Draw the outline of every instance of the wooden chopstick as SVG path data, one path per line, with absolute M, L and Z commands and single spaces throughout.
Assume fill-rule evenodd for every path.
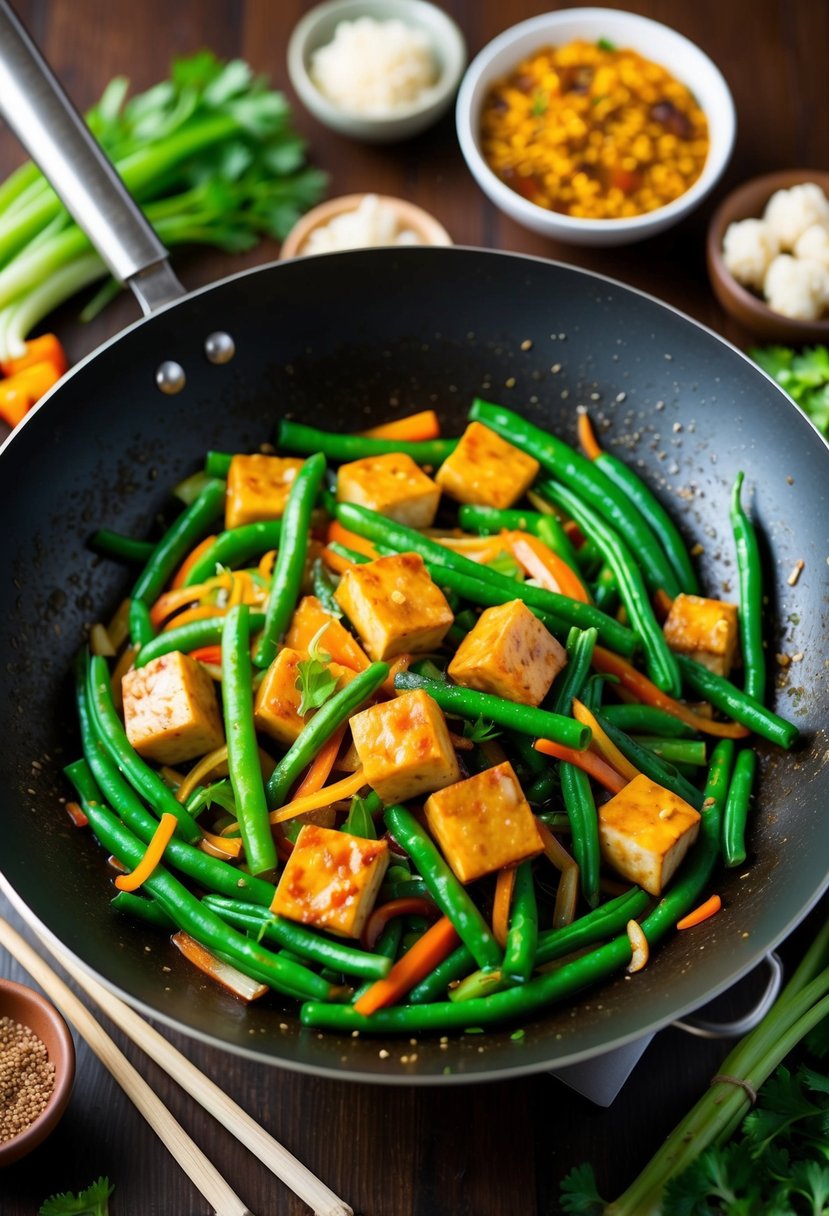
M 121 1030 L 159 1065 L 314 1211 L 315 1216 L 354 1216 L 351 1208 L 325 1185 L 136 1012 L 81 969 L 61 948 L 38 934 L 41 944 L 55 957 L 75 981 Z M 130 1098 L 188 1176 L 220 1216 L 253 1216 L 80 1000 L 36 951 L 0 916 L 0 942 L 30 974 L 66 1016 Z

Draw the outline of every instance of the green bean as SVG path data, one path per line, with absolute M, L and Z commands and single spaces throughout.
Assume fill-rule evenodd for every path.
M 559 786 L 559 774 L 554 766 L 549 766 L 546 772 L 535 778 L 525 789 L 525 796 L 532 805 L 542 805 L 551 799 Z
M 406 441 L 368 437 L 355 434 L 331 433 L 283 418 L 278 425 L 277 446 L 281 451 L 301 453 L 319 453 L 336 462 L 346 462 L 379 455 L 400 453 L 408 455 L 419 464 L 438 466 L 454 450 L 458 443 L 458 439 L 439 439 L 420 441 Z
M 288 962 L 277 955 L 260 947 L 228 926 L 160 864 L 142 885 L 179 927 L 223 960 L 230 962 L 245 974 L 289 996 L 331 999 L 341 995 L 319 976 L 303 966 Z M 121 863 L 133 869 L 142 861 L 146 847 L 117 818 L 102 801 L 85 761 L 79 761 L 63 770 L 76 789 L 94 835 Z
M 583 770 L 572 764 L 565 762 L 559 768 L 562 797 L 571 827 L 571 850 L 579 868 L 579 877 L 582 895 L 589 907 L 595 908 L 599 900 L 600 852 L 598 815 L 589 777 Z
M 134 664 L 136 668 L 142 667 L 152 660 L 162 655 L 176 651 L 188 653 L 201 647 L 221 643 L 226 617 L 222 615 L 193 621 L 164 631 L 145 644 L 135 657 Z M 249 616 L 249 626 L 252 634 L 264 625 L 265 613 L 251 610 Z
M 97 735 L 101 739 L 115 764 L 127 780 L 151 805 L 159 817 L 164 813 L 172 813 L 178 821 L 178 831 L 189 841 L 200 839 L 201 833 L 195 820 L 177 800 L 172 792 L 155 771 L 142 759 L 131 745 L 112 700 L 108 667 L 102 656 L 94 656 L 90 659 L 88 678 L 88 697 Z
M 681 684 L 676 660 L 666 641 L 662 630 L 654 614 L 636 558 L 624 541 L 604 519 L 583 502 L 567 486 L 546 481 L 540 488 L 543 493 L 562 505 L 586 533 L 596 540 L 617 581 L 620 596 L 635 629 L 643 643 L 647 673 L 657 687 L 675 697 L 679 696 Z
M 497 535 L 504 530 L 516 530 L 528 532 L 538 536 L 538 523 L 544 518 L 540 512 L 498 508 L 490 506 L 473 504 L 464 504 L 459 507 L 458 516 L 461 529 L 473 531 L 485 536 Z
M 529 608 L 536 607 L 569 624 L 585 628 L 595 626 L 608 647 L 629 656 L 638 644 L 632 632 L 590 605 L 533 585 L 522 584 L 441 545 L 435 540 L 366 508 L 352 503 L 337 503 L 336 516 L 344 526 L 358 534 L 402 552 L 417 552 L 430 567 L 433 579 L 439 583 L 445 578 L 447 585 L 453 586 L 448 575 L 460 574 L 475 584 L 485 584 L 491 591 L 499 593 L 497 603 L 522 598 Z M 453 589 L 474 602 L 481 602 L 456 585 Z
M 253 711 L 252 674 L 250 654 L 249 610 L 247 604 L 236 604 L 228 611 L 222 636 L 222 695 L 229 774 L 236 801 L 239 826 L 248 867 L 254 875 L 275 869 L 277 864 L 276 847 L 268 816 L 268 808 L 259 759 Z
M 446 995 L 449 985 L 453 984 L 467 975 L 476 967 L 475 959 L 467 946 L 462 943 L 418 984 L 413 987 L 408 995 L 408 1002 L 412 1004 L 424 1004 Z
M 631 511 L 628 495 L 617 487 L 604 472 L 566 443 L 503 407 L 476 398 L 468 416 L 483 423 L 505 439 L 537 460 L 543 468 L 576 493 L 620 534 L 640 559 L 646 583 L 652 592 L 662 588 L 672 597 L 680 590 L 674 572 L 649 524 L 637 513 Z
M 552 711 L 558 714 L 568 715 L 572 714 L 572 700 L 580 696 L 583 685 L 588 675 L 597 638 L 596 629 L 579 630 L 574 627 L 568 634 L 566 645 L 567 663 L 552 686 L 550 697 Z
M 124 914 L 135 917 L 160 930 L 173 933 L 177 927 L 174 921 L 156 900 L 125 891 L 119 891 L 111 901 L 111 907 Z
M 632 734 L 641 732 L 678 738 L 689 738 L 698 734 L 693 728 L 660 707 L 632 703 L 606 705 L 603 710 L 604 717 L 620 729 Z
M 155 635 L 155 630 L 151 620 L 149 607 L 144 600 L 133 596 L 129 602 L 129 629 L 130 641 L 134 647 L 140 648 L 152 641 Z
M 701 809 L 703 795 L 700 790 L 686 779 L 673 765 L 666 762 L 649 750 L 641 745 L 607 719 L 602 712 L 595 715 L 599 724 L 611 740 L 634 766 L 656 783 L 672 791 L 696 809 Z
M 460 938 L 469 949 L 480 966 L 499 966 L 502 959 L 502 952 L 477 907 L 443 858 L 432 840 L 410 812 L 401 806 L 388 807 L 385 814 L 386 826 L 396 841 L 411 857 L 442 912 L 451 920 Z
M 375 953 L 389 960 L 389 967 L 398 956 L 400 949 L 404 923 L 403 918 L 392 918 L 384 927 L 375 945 Z M 353 999 L 355 1003 L 372 985 L 375 980 L 368 980 L 355 990 Z
M 391 960 L 376 953 L 370 953 L 346 942 L 333 940 L 303 925 L 295 923 L 267 910 L 241 901 L 206 895 L 201 901 L 234 928 L 257 931 L 258 940 L 272 940 L 300 957 L 345 974 L 375 980 L 386 976 L 391 966 Z
M 343 613 L 334 596 L 334 587 L 326 571 L 322 559 L 318 558 L 313 562 L 312 573 L 314 594 L 326 612 L 337 618 L 342 618 Z
M 683 764 L 692 768 L 707 765 L 706 745 L 704 740 L 681 739 L 639 735 L 632 738 L 634 742 L 652 752 L 661 759 L 672 764 Z
M 226 479 L 229 473 L 233 454 L 212 450 L 206 453 L 204 472 L 210 477 L 222 479 Z
M 103 528 L 96 531 L 90 539 L 90 544 L 93 549 L 100 554 L 120 560 L 146 563 L 155 546 L 154 542 L 122 535 L 109 529 Z
M 517 868 L 503 962 L 501 970 L 505 978 L 513 983 L 522 984 L 529 979 L 534 969 L 538 937 L 538 914 L 532 868 L 532 861 L 523 861 Z
M 549 765 L 548 758 L 539 753 L 527 735 L 513 731 L 509 731 L 506 738 L 511 750 L 517 753 L 517 763 L 520 763 L 531 777 L 536 778 L 547 772 Z
M 661 546 L 666 558 L 674 573 L 678 591 L 699 595 L 699 583 L 687 547 L 671 517 L 650 489 L 630 467 L 613 454 L 603 451 L 593 462 L 593 466 L 605 474 L 621 492 L 630 505 L 642 517 Z
M 726 866 L 731 867 L 742 865 L 746 859 L 745 831 L 752 789 L 757 766 L 757 756 L 752 748 L 744 748 L 737 755 L 723 815 L 723 854 Z
M 184 580 L 184 586 L 195 586 L 216 575 L 218 566 L 230 568 L 239 568 L 252 559 L 279 545 L 282 525 L 281 520 L 268 520 L 242 525 L 219 533 L 207 550 L 200 555 L 190 568 Z
M 754 524 L 742 505 L 741 497 L 744 475 L 741 470 L 737 475 L 732 491 L 730 516 L 735 545 L 739 590 L 738 624 L 744 673 L 744 691 L 759 701 L 763 699 L 766 683 L 766 660 L 762 634 L 763 604 L 763 590 L 762 567 L 758 540 Z
M 583 750 L 589 746 L 591 735 L 589 728 L 571 718 L 457 685 L 451 685 L 441 680 L 430 680 L 411 672 L 402 672 L 395 676 L 395 689 L 406 691 L 421 689 L 427 692 L 446 713 L 474 720 L 480 717 L 532 736 L 548 738 L 569 747 Z
M 341 724 L 347 720 L 379 686 L 388 677 L 389 667 L 387 663 L 377 662 L 372 664 L 337 692 L 313 715 L 289 750 L 277 764 L 266 785 L 267 798 L 271 808 L 278 808 L 283 805 L 289 790 L 300 773 L 313 759 L 327 740 Z
M 619 600 L 619 588 L 615 573 L 610 565 L 603 562 L 593 585 L 593 598 L 595 605 L 603 611 L 610 613 L 615 610 Z
M 172 575 L 191 549 L 205 534 L 224 509 L 226 485 L 222 480 L 210 480 L 196 500 L 180 514 L 156 545 L 142 572 L 133 587 L 132 598 L 144 600 L 148 604 L 153 604 Z
M 289 623 L 300 593 L 308 545 L 310 519 L 326 468 L 325 457 L 318 453 L 305 461 L 291 486 L 282 520 L 281 540 L 269 591 L 265 625 L 254 652 L 253 661 L 260 668 L 268 667 L 276 656 L 278 644 Z
M 470 1000 L 483 999 L 492 994 L 503 990 L 511 985 L 505 976 L 501 968 L 482 968 L 463 979 L 460 983 L 449 990 L 448 996 L 451 1003 L 462 1003 Z
M 769 709 L 755 698 L 739 689 L 726 678 L 715 673 L 687 656 L 678 654 L 677 658 L 684 682 L 693 692 L 754 733 L 785 749 L 790 749 L 799 738 L 798 728 Z

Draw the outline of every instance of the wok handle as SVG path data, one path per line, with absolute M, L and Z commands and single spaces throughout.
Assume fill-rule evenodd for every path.
M 6 0 L 0 0 L 0 113 L 42 171 L 76 222 L 83 229 L 116 279 L 131 287 L 145 315 L 186 293 L 167 262 L 167 252 Z

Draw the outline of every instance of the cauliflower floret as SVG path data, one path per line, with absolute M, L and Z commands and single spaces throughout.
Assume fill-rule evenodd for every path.
M 829 270 L 829 228 L 819 224 L 813 224 L 802 233 L 794 247 L 795 256 L 802 259 L 811 259 L 820 263 Z
M 793 319 L 809 321 L 818 319 L 829 302 L 829 270 L 818 262 L 811 259 L 799 259 L 786 254 L 780 254 L 771 263 L 764 284 L 764 292 L 767 303 L 773 311 Z
M 791 250 L 801 235 L 814 224 L 829 226 L 829 201 L 821 188 L 816 183 L 806 183 L 775 192 L 768 201 L 763 217 L 776 235 L 783 250 Z
M 746 219 L 729 224 L 723 239 L 723 261 L 728 271 L 740 283 L 761 292 L 769 265 L 780 251 L 777 237 L 768 224 L 761 219 Z

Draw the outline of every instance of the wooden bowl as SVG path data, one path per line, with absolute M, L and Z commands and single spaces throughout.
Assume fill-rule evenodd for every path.
M 0 1167 L 8 1165 L 22 1157 L 42 1142 L 56 1126 L 63 1114 L 70 1098 L 75 1076 L 75 1053 L 73 1039 L 65 1021 L 56 1008 L 37 991 L 9 980 L 0 980 L 0 1017 L 7 1017 L 29 1028 L 46 1046 L 49 1060 L 55 1067 L 55 1083 L 47 1105 L 35 1121 L 15 1137 L 0 1143 Z
M 279 256 L 281 260 L 303 255 L 303 248 L 313 230 L 328 224 L 335 216 L 357 210 L 361 203 L 371 192 L 347 195 L 326 201 L 306 213 L 293 228 L 283 242 Z M 397 216 L 400 227 L 415 231 L 422 245 L 447 246 L 453 243 L 445 228 L 429 213 L 404 199 L 378 194 L 377 199 L 383 206 L 392 208 Z
M 730 223 L 747 218 L 760 218 L 771 195 L 778 190 L 806 183 L 815 183 L 829 196 L 829 172 L 809 169 L 789 169 L 767 174 L 749 181 L 732 192 L 722 201 L 710 221 L 707 238 L 707 264 L 712 287 L 722 307 L 749 331 L 764 341 L 793 346 L 809 343 L 829 343 L 829 318 L 812 322 L 793 319 L 775 312 L 756 294 L 738 282 L 725 267 L 722 250 L 724 235 Z

